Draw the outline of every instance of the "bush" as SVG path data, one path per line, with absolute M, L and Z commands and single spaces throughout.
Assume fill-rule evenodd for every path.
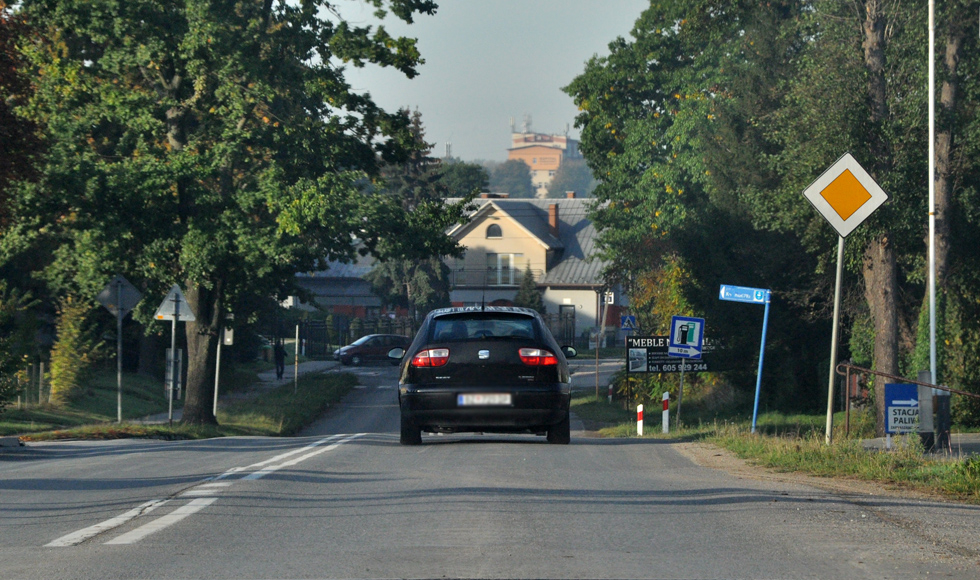
M 101 345 L 94 340 L 86 324 L 86 318 L 91 306 L 71 297 L 60 300 L 56 328 L 57 337 L 51 354 L 50 373 L 51 403 L 65 404 L 77 396 L 81 390 L 82 383 L 91 364 L 96 360 L 98 349 Z

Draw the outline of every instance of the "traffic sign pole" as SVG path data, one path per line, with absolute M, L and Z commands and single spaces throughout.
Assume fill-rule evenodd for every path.
M 180 316 L 180 303 L 181 301 L 179 296 L 174 296 L 173 300 L 174 304 L 174 315 L 172 321 L 172 330 L 171 351 L 172 355 L 171 368 L 171 380 L 168 397 L 169 404 L 168 417 L 170 426 L 173 426 L 173 413 L 174 391 L 178 381 L 178 372 L 176 344 L 177 323 Z
M 116 292 L 117 316 L 117 422 L 122 423 L 122 322 L 124 314 L 122 308 L 122 280 L 115 280 Z
M 828 389 L 828 396 L 825 439 L 827 445 L 832 444 L 834 385 L 836 372 L 838 348 L 839 319 L 844 251 L 844 236 L 839 236 L 835 289 L 834 302 L 832 335 Z
M 764 317 L 757 375 L 757 379 L 751 432 L 756 433 L 757 419 L 761 385 L 761 378 L 762 374 L 767 332 L 768 321 L 770 305 L 770 293 L 767 289 L 765 297 Z

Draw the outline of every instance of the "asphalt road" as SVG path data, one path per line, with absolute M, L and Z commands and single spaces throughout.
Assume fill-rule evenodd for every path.
M 394 368 L 386 366 L 354 369 L 364 383 L 300 437 L 288 439 L 246 438 L 181 442 L 145 441 L 43 443 L 0 457 L 0 578 L 533 578 L 977 578 L 980 574 L 980 508 L 887 496 L 852 497 L 802 485 L 740 477 L 694 464 L 671 443 L 654 440 L 601 440 L 574 433 L 570 446 L 552 446 L 533 436 L 425 436 L 421 447 L 399 446 Z

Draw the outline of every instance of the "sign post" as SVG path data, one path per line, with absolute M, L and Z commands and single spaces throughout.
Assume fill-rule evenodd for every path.
M 138 304 L 142 297 L 141 293 L 121 275 L 116 275 L 103 289 L 96 298 L 117 318 L 117 422 L 122 423 L 122 322 L 126 315 Z
M 751 432 L 756 433 L 757 418 L 760 395 L 761 380 L 766 340 L 771 293 L 770 289 L 761 289 L 726 285 L 722 285 L 720 289 L 720 300 L 754 303 L 763 303 L 765 307 L 757 375 Z
M 668 354 L 675 357 L 700 359 L 703 349 L 704 319 L 700 318 L 680 316 L 674 315 L 672 319 L 668 347 Z M 681 361 L 680 382 L 676 418 L 678 428 L 681 428 L 681 408 L 683 396 L 684 372 L 687 365 L 685 361 Z
M 889 198 L 875 181 L 849 153 L 845 154 L 804 190 L 804 196 L 838 233 L 838 259 L 836 275 L 828 393 L 827 420 L 825 438 L 827 444 L 832 443 L 834 383 L 836 373 L 841 284 L 843 271 L 844 239 Z
M 174 354 L 171 364 L 171 374 L 172 380 L 168 395 L 168 413 L 169 425 L 173 425 L 173 410 L 174 388 L 179 380 L 180 367 L 177 362 L 176 338 L 177 324 L 183 315 L 183 321 L 195 321 L 196 319 L 190 308 L 185 306 L 187 312 L 182 312 L 181 304 L 186 304 L 186 300 L 179 286 L 175 283 L 153 317 L 158 320 L 172 320 L 171 350 Z

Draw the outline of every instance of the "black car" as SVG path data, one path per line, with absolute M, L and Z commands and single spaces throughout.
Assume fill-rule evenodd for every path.
M 466 307 L 435 310 L 429 314 L 408 349 L 393 349 L 389 355 L 394 359 L 403 359 L 399 382 L 399 398 L 401 417 L 401 444 L 420 445 L 422 432 L 445 433 L 467 432 L 530 433 L 547 436 L 548 443 L 566 444 L 570 442 L 569 402 L 570 398 L 570 377 L 566 357 L 576 356 L 572 347 L 560 347 L 538 313 L 531 310 L 513 307 Z
M 338 349 L 334 353 L 334 359 L 345 365 L 358 366 L 366 362 L 375 361 L 389 361 L 388 352 L 393 348 L 406 348 L 410 342 L 410 338 L 398 335 L 372 334 L 361 337 L 349 345 Z

